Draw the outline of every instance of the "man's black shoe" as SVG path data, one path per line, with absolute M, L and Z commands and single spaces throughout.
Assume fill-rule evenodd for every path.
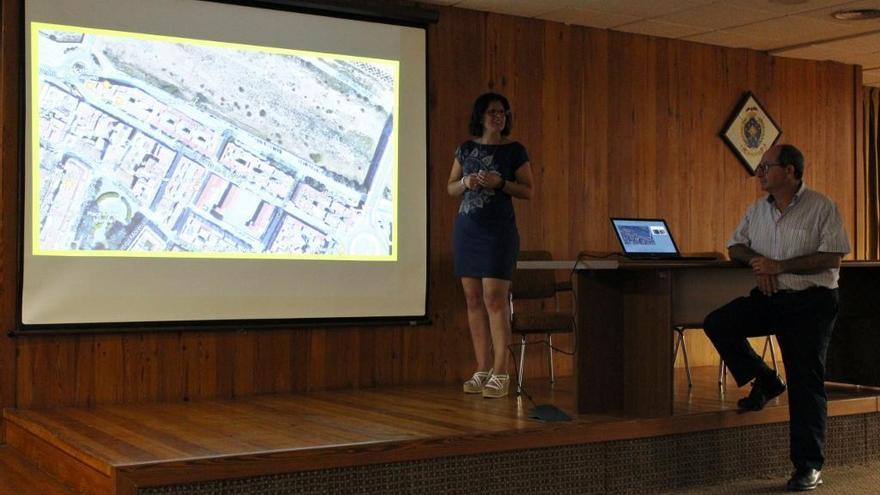
M 821 476 L 821 471 L 810 468 L 804 468 L 802 469 L 797 469 L 787 483 L 787 489 L 791 491 L 808 491 L 816 488 L 823 483 Z
M 762 409 L 768 401 L 778 396 L 786 390 L 786 385 L 778 374 L 773 373 L 772 376 L 760 376 L 754 380 L 750 394 L 737 402 L 739 408 L 752 411 L 758 411 Z

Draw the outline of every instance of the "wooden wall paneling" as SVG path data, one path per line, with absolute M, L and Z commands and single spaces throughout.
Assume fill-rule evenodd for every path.
M 290 355 L 291 360 L 286 370 L 282 371 L 291 374 L 291 380 L 290 385 L 291 391 L 298 392 L 303 392 L 311 389 L 310 381 L 311 379 L 310 363 L 311 353 L 311 332 L 304 329 L 297 329 L 291 332 L 289 343 Z M 252 374 L 257 372 L 258 367 L 262 366 L 258 359 L 251 364 L 252 370 Z
M 16 358 L 15 342 L 6 336 L 6 332 L 12 330 L 16 322 L 18 249 L 17 234 L 19 213 L 18 204 L 19 137 L 19 95 L 21 90 L 18 71 L 21 30 L 19 20 L 21 16 L 21 1 L 5 1 L 0 6 L 0 168 L 0 208 L 2 212 L 0 216 L 0 408 L 14 405 L 17 399 Z M 0 443 L 5 442 L 5 432 L 0 418 Z
M 652 176 L 653 172 L 645 170 L 655 161 L 655 100 L 652 93 L 656 75 L 648 57 L 652 52 L 649 37 L 612 32 L 610 36 L 611 44 L 609 57 L 616 62 L 609 66 L 609 145 L 610 176 L 609 213 L 614 216 L 636 216 L 649 214 L 653 206 L 655 188 L 651 187 L 650 198 L 642 194 L 643 177 Z
M 666 64 L 660 64 L 661 68 L 665 65 L 665 79 L 669 86 L 666 105 L 667 133 L 660 139 L 667 147 L 670 166 L 668 175 L 661 178 L 658 194 L 665 197 L 669 191 L 676 189 L 676 181 L 684 182 L 686 193 L 678 196 L 670 206 L 677 223 L 672 228 L 680 250 L 686 252 L 709 250 L 709 248 L 701 248 L 702 240 L 698 226 L 706 222 L 706 217 L 712 218 L 712 209 L 704 200 L 711 191 L 708 186 L 717 182 L 713 179 L 706 180 L 707 175 L 714 178 L 717 173 L 713 169 L 718 166 L 717 162 L 706 163 L 698 151 L 703 147 L 687 147 L 688 140 L 706 141 L 701 123 L 705 116 L 697 111 L 706 97 L 707 88 L 697 86 L 702 74 L 713 67 L 712 60 L 704 56 L 705 51 L 689 45 L 670 43 L 665 49 L 670 58 Z M 664 102 L 660 101 L 661 109 Z
M 232 397 L 245 397 L 254 395 L 255 391 L 255 370 L 257 361 L 255 359 L 255 342 L 252 333 L 248 331 L 242 330 L 236 332 L 230 336 L 231 343 L 227 344 L 232 346 L 233 352 L 233 364 L 231 372 L 232 376 Z
M 854 119 L 841 118 L 839 126 L 828 126 L 829 137 L 826 143 L 831 150 L 831 143 L 840 143 L 853 142 L 852 149 L 830 151 L 833 165 L 829 171 L 826 167 L 825 182 L 837 184 L 840 196 L 836 198 L 839 210 L 844 220 L 851 243 L 851 254 L 847 257 L 853 260 L 857 238 L 857 203 L 856 186 L 859 182 L 858 171 L 858 158 L 854 156 L 857 146 L 855 137 L 860 134 Z M 854 116 L 860 107 L 858 103 L 861 86 L 861 78 L 855 80 L 854 73 L 848 66 L 827 61 L 824 80 L 828 81 L 824 91 L 830 96 L 829 111 L 837 112 L 844 108 L 851 108 Z
M 723 178 L 725 163 L 722 157 L 726 147 L 719 136 L 719 131 L 726 120 L 728 111 L 721 102 L 726 101 L 728 76 L 725 72 L 726 65 L 725 52 L 714 47 L 690 44 L 679 48 L 686 51 L 683 55 L 683 67 L 693 66 L 694 70 L 686 76 L 689 81 L 686 88 L 679 88 L 680 100 L 684 111 L 682 142 L 692 140 L 702 143 L 700 147 L 683 146 L 681 152 L 687 161 L 682 163 L 685 167 L 682 172 L 688 177 L 688 198 L 683 224 L 687 225 L 680 247 L 687 251 L 710 251 L 721 250 L 721 245 L 726 235 L 719 226 L 727 209 L 723 201 Z M 717 80 L 718 84 L 702 84 L 701 81 Z
M 640 144 L 633 131 L 635 115 L 638 110 L 634 103 L 633 79 L 643 80 L 644 65 L 635 60 L 631 46 L 639 41 L 643 44 L 647 38 L 628 37 L 613 31 L 609 33 L 608 59 L 613 62 L 608 65 L 608 85 L 604 95 L 609 101 L 606 118 L 608 122 L 607 151 L 609 163 L 609 174 L 607 183 L 596 186 L 608 188 L 607 214 L 611 216 L 636 216 L 638 212 L 633 189 L 633 183 L 635 179 L 635 168 L 633 164 L 638 161 L 637 150 Z M 615 246 L 615 250 L 619 250 L 619 246 Z
M 859 160 L 854 157 L 854 151 L 842 149 L 834 154 L 837 161 L 839 170 L 847 171 L 847 179 L 840 184 L 847 192 L 845 199 L 838 201 L 838 207 L 846 222 L 852 249 L 851 255 L 847 257 L 853 260 L 857 237 L 857 192 Z M 859 106 L 857 102 L 861 99 L 861 77 L 856 77 L 856 72 L 847 67 L 834 63 L 835 69 L 839 70 L 837 80 L 840 86 L 850 86 L 850 91 L 837 93 L 836 87 L 828 87 L 829 94 L 838 96 L 834 103 L 833 111 L 838 112 L 845 107 L 851 109 L 853 114 L 857 114 Z M 833 143 L 843 143 L 852 142 L 852 150 L 857 149 L 856 138 L 859 134 L 859 127 L 852 118 L 848 119 L 842 116 L 841 121 L 842 127 L 849 128 L 849 134 L 839 128 L 833 139 Z M 839 176 L 832 179 L 839 180 Z
M 572 130 L 571 116 L 580 110 L 571 108 L 571 95 L 577 88 L 572 85 L 572 65 L 570 61 L 574 53 L 572 43 L 574 28 L 557 23 L 547 24 L 543 37 L 542 58 L 543 66 L 539 69 L 543 82 L 540 100 L 534 95 L 531 105 L 539 105 L 543 110 L 539 128 L 543 136 L 540 153 L 541 163 L 532 162 L 536 182 L 540 182 L 541 196 L 536 195 L 531 202 L 520 206 L 531 211 L 539 210 L 541 214 L 539 243 L 522 247 L 531 249 L 545 249 L 551 252 L 557 260 L 572 256 L 568 251 L 570 240 L 568 226 L 573 216 L 578 214 L 579 207 L 570 200 L 568 184 L 572 167 L 569 161 Z M 540 206 L 532 204 L 540 201 Z
M 166 333 L 159 333 L 152 336 L 156 341 L 156 358 L 158 373 L 158 379 L 157 396 L 152 400 L 163 401 L 181 401 L 185 397 L 183 376 L 184 364 L 182 336 L 181 332 L 170 332 Z
M 400 352 L 403 334 L 410 330 L 407 328 L 390 328 L 370 333 L 375 340 L 374 352 L 372 356 L 373 380 L 372 385 L 401 383 L 402 366 L 400 356 Z M 447 339 L 451 339 L 452 351 L 457 356 L 469 356 L 464 347 L 468 341 L 458 337 L 461 332 L 460 327 L 447 325 L 445 320 L 434 323 L 440 328 L 446 328 Z M 463 366 L 456 367 L 451 366 L 446 369 L 446 380 L 455 379 L 455 375 Z M 467 358 L 462 358 L 463 361 L 467 362 Z
M 721 202 L 724 209 L 719 219 L 724 228 L 721 234 L 721 251 L 726 253 L 726 243 L 739 223 L 747 208 L 760 194 L 760 190 L 757 178 L 749 173 L 734 153 L 719 136 L 716 141 L 724 158 L 724 169 L 722 179 L 725 185 L 721 193 Z M 722 107 L 723 117 L 718 120 L 715 126 L 717 133 L 721 131 L 722 127 L 728 120 L 735 107 L 746 91 L 753 91 L 762 102 L 768 95 L 771 57 L 753 51 L 741 50 L 733 56 L 725 76 L 734 82 L 727 87 L 723 97 L 725 103 Z
M 133 334 L 123 336 L 122 341 L 123 352 L 126 357 L 124 361 L 123 402 L 130 403 L 147 402 L 155 399 L 158 395 L 158 377 L 159 371 L 157 367 L 157 340 L 152 336 L 144 334 Z
M 437 130 L 429 133 L 428 167 L 430 227 L 429 238 L 428 314 L 434 325 L 447 330 L 447 338 L 459 344 L 460 355 L 470 355 L 460 345 L 467 335 L 466 318 L 462 311 L 451 311 L 455 304 L 463 305 L 463 296 L 453 275 L 451 236 L 453 220 L 458 208 L 458 199 L 448 195 L 446 186 L 456 147 L 466 137 L 467 119 L 469 115 L 468 95 L 476 92 L 483 79 L 480 55 L 483 51 L 479 39 L 468 35 L 468 28 L 473 32 L 481 29 L 483 19 L 476 16 L 456 16 L 454 11 L 449 11 L 438 23 L 428 28 L 427 45 L 429 70 L 434 77 L 428 77 L 428 128 Z M 374 355 L 377 381 L 388 383 L 400 383 L 402 379 L 402 346 L 408 330 L 384 332 L 377 336 L 377 351 L 382 353 Z M 466 42 L 477 44 L 473 51 L 477 55 L 457 60 L 454 54 L 468 48 Z M 460 371 L 451 366 L 445 373 L 453 374 Z M 381 362 L 391 354 L 392 360 Z
M 812 121 L 814 111 L 818 105 L 820 95 L 816 94 L 811 90 L 815 84 L 815 75 L 814 64 L 802 65 L 798 61 L 789 59 L 774 59 L 774 63 L 777 67 L 777 83 L 773 91 L 773 98 L 770 103 L 764 102 L 769 108 L 772 115 L 778 115 L 777 121 L 784 130 L 784 138 L 779 141 L 795 145 L 804 152 L 805 158 L 816 155 L 818 143 L 813 142 L 816 124 Z M 805 172 L 805 179 L 811 183 L 816 173 L 810 166 Z M 812 100 L 815 104 L 808 108 L 800 107 L 799 102 L 807 101 Z
M 687 221 L 689 210 L 689 194 L 668 195 L 668 191 L 676 190 L 679 183 L 690 184 L 692 163 L 688 163 L 686 153 L 682 152 L 684 132 L 678 86 L 690 86 L 692 78 L 683 76 L 679 50 L 677 50 L 679 43 L 671 43 L 667 40 L 655 39 L 655 61 L 656 85 L 653 91 L 656 103 L 656 126 L 655 130 L 656 156 L 653 188 L 649 177 L 641 194 L 653 196 L 655 203 L 645 214 L 666 218 L 678 240 L 679 248 L 685 248 L 681 241 L 690 239 Z M 692 191 L 693 185 L 686 189 Z M 691 70 L 699 70 L 698 66 Z
M 314 390 L 326 389 L 331 382 L 332 374 L 332 365 L 335 360 L 334 351 L 327 329 L 319 329 L 311 332 L 311 365 L 310 382 Z
M 748 195 L 751 191 L 749 174 L 719 136 L 722 126 L 748 86 L 748 82 L 743 80 L 743 75 L 747 74 L 745 50 L 726 50 L 713 47 L 692 44 L 687 47 L 691 60 L 695 61 L 696 69 L 690 76 L 693 83 L 689 91 L 691 95 L 689 138 L 705 144 L 699 147 L 690 147 L 693 154 L 693 164 L 688 174 L 690 181 L 690 226 L 682 242 L 689 251 L 726 251 L 725 244 L 738 220 L 733 220 L 732 225 L 725 225 L 725 218 L 731 210 L 739 208 L 739 203 L 727 197 L 730 190 L 740 191 L 746 186 Z M 728 177 L 734 177 L 734 186 L 729 185 Z M 718 84 L 704 84 L 714 79 Z
M 95 360 L 94 356 L 95 348 L 95 336 L 91 335 L 84 335 L 77 338 L 75 344 L 76 353 L 75 376 L 75 385 L 76 391 L 73 405 L 80 406 L 93 406 L 95 403 Z
M 325 365 L 327 381 L 324 387 L 330 389 L 350 388 L 359 386 L 359 380 L 358 376 L 361 369 L 360 340 L 360 327 L 346 328 L 331 329 L 326 333 L 327 343 Z
M 811 170 L 814 173 L 810 183 L 826 183 L 831 185 L 826 194 L 842 200 L 841 194 L 848 194 L 851 189 L 850 183 L 844 184 L 834 184 L 830 178 L 841 173 L 848 175 L 850 171 L 840 170 L 844 160 L 849 164 L 851 160 L 849 156 L 842 156 L 830 152 L 825 145 L 835 139 L 838 131 L 850 133 L 849 125 L 844 121 L 836 130 L 822 124 L 827 120 L 824 116 L 828 109 L 834 107 L 838 97 L 848 95 L 848 91 L 838 86 L 839 90 L 834 95 L 829 91 L 830 87 L 839 84 L 833 72 L 837 72 L 828 62 L 815 65 L 812 69 L 815 75 L 813 80 L 812 89 L 818 104 L 811 111 L 809 119 L 812 124 L 813 142 Z
M 215 390 L 214 372 L 214 341 L 217 337 L 210 336 L 208 332 L 187 332 L 182 335 L 181 342 L 181 347 L 183 362 L 183 388 L 184 400 L 197 399 L 204 397 L 212 397 Z
M 442 330 L 426 327 L 418 327 L 403 333 L 402 352 L 402 362 L 403 368 L 401 380 L 401 384 L 430 383 L 437 383 L 439 372 L 443 367 L 447 349 L 442 349 L 442 340 L 439 334 Z M 462 355 L 463 366 L 473 369 L 473 355 L 472 351 L 468 354 Z M 464 311 L 463 295 L 460 304 L 454 311 Z
M 867 103 L 864 99 L 864 89 L 862 85 L 862 71 L 861 66 L 853 66 L 852 71 L 852 105 L 854 109 L 853 122 L 853 165 L 855 169 L 854 194 L 854 212 L 855 216 L 853 231 L 854 244 L 853 249 L 853 256 L 857 259 L 867 259 L 867 229 L 869 228 L 866 215 L 867 209 L 867 194 L 864 161 L 866 150 L 864 139 L 865 132 L 864 125 L 865 112 Z
M 95 335 L 94 363 L 95 403 L 120 403 L 124 401 L 123 386 L 123 380 L 125 365 L 124 349 L 122 343 L 122 337 L 118 335 Z M 19 404 L 20 407 L 30 407 L 32 404 Z
M 719 180 L 723 175 L 725 162 L 718 153 L 726 151 L 717 133 L 726 119 L 725 110 L 718 111 L 719 103 L 725 101 L 721 96 L 726 90 L 723 84 L 707 85 L 700 82 L 723 77 L 724 69 L 723 51 L 711 47 L 692 44 L 675 44 L 680 58 L 677 93 L 680 115 L 678 142 L 683 144 L 678 147 L 680 177 L 685 181 L 687 190 L 686 199 L 679 204 L 677 227 L 673 227 L 680 249 L 687 252 L 710 251 L 720 251 L 723 240 L 727 235 L 720 226 L 726 208 L 722 201 L 724 184 Z M 691 140 L 702 143 L 699 147 L 686 145 Z M 671 190 L 675 190 L 674 184 L 670 184 Z
M 295 332 L 283 330 L 270 330 L 251 333 L 256 342 L 254 354 L 255 394 L 262 394 L 286 392 L 291 391 L 291 383 L 292 377 L 290 376 L 292 355 L 291 334 Z M 325 355 L 323 344 L 323 331 L 319 330 L 311 333 L 307 348 L 302 350 L 312 363 L 308 376 L 309 386 L 313 384 L 312 380 L 318 379 L 318 389 L 323 383 L 323 366 Z
M 841 76 L 849 76 L 851 71 L 841 71 L 834 63 L 826 62 L 819 66 L 816 84 L 817 90 L 821 95 L 822 107 L 818 114 L 814 114 L 817 140 L 823 144 L 822 163 L 812 164 L 819 176 L 815 182 L 832 185 L 829 193 L 836 203 L 855 204 L 853 183 L 855 176 L 854 162 L 850 153 L 835 152 L 827 147 L 827 143 L 849 141 L 854 134 L 849 119 L 841 121 L 839 126 L 832 127 L 822 124 L 827 121 L 822 114 L 833 108 L 839 108 L 849 106 L 852 100 L 851 87 Z M 852 210 L 841 211 L 852 246 L 854 231 L 854 217 L 850 214 Z M 831 88 L 838 88 L 834 92 Z
M 434 323 L 431 328 L 403 328 L 383 337 L 384 343 L 393 344 L 394 365 L 377 363 L 377 367 L 393 377 L 391 383 L 415 383 L 436 378 L 438 374 L 444 374 L 450 379 L 458 381 L 470 376 L 475 365 L 460 282 L 453 274 L 452 231 L 461 198 L 448 196 L 446 186 L 455 150 L 459 144 L 470 138 L 467 128 L 473 101 L 480 94 L 489 90 L 486 39 L 488 14 L 460 9 L 443 9 L 439 22 L 428 29 L 428 42 L 430 70 L 429 87 L 429 152 L 430 270 L 430 314 Z M 450 358 L 438 360 L 432 369 L 429 353 L 434 348 Z
M 524 247 L 549 247 L 558 258 L 572 257 L 582 249 L 618 250 L 607 220 L 608 215 L 662 215 L 668 217 L 684 250 L 721 249 L 746 209 L 762 192 L 717 134 L 743 92 L 752 89 L 783 128 L 783 140 L 809 149 L 809 185 L 834 197 L 851 229 L 856 231 L 855 154 L 851 148 L 857 137 L 858 73 L 848 65 L 776 58 L 754 51 L 716 47 L 444 7 L 439 22 L 428 29 L 429 71 L 429 282 L 431 326 L 415 327 L 286 328 L 243 332 L 210 331 L 0 339 L 0 405 L 28 406 L 183 400 L 332 388 L 417 383 L 456 383 L 473 373 L 473 358 L 460 283 L 453 275 L 451 234 L 459 200 L 446 194 L 446 183 L 455 146 L 468 138 L 466 128 L 473 97 L 492 88 L 510 96 L 515 112 L 514 138 L 526 143 L 536 167 L 536 199 L 516 204 Z M 2 186 L 0 190 L 0 319 L 11 329 L 16 314 L 18 190 L 18 140 L 19 2 L 3 2 L 0 95 Z M 542 353 L 530 353 L 528 376 L 546 374 Z M 708 363 L 718 358 L 706 353 Z
M 381 328 L 373 329 L 368 327 L 358 329 L 358 351 L 359 359 L 354 378 L 359 387 L 373 387 L 377 382 L 376 378 L 378 359 L 376 346 L 377 334 L 386 330 Z
M 39 337 L 31 340 L 20 351 L 21 368 L 18 376 L 19 382 L 16 389 L 20 392 L 19 401 L 23 399 L 30 401 L 42 407 L 50 407 L 61 404 L 71 404 L 76 396 L 75 381 L 70 379 L 76 377 L 75 367 L 76 363 L 74 338 L 68 337 Z
M 714 219 L 717 226 L 714 232 L 718 248 L 726 255 L 726 243 L 739 223 L 747 208 L 760 194 L 757 179 L 748 172 L 743 164 L 721 138 L 716 137 L 716 156 L 720 156 L 721 169 L 718 176 L 724 184 L 713 201 L 720 203 L 721 210 Z M 718 105 L 723 113 L 714 126 L 717 137 L 746 91 L 752 91 L 763 104 L 769 98 L 770 56 L 746 50 L 724 51 L 725 64 L 720 83 L 726 89 L 720 96 Z M 770 113 L 774 118 L 778 122 L 776 114 Z
M 556 259 L 575 259 L 579 251 L 587 247 L 586 240 L 591 237 L 587 232 L 597 224 L 590 189 L 586 185 L 586 177 L 594 178 L 608 172 L 604 165 L 604 145 L 601 160 L 588 158 L 585 134 L 586 125 L 597 125 L 604 129 L 605 121 L 585 114 L 585 102 L 592 92 L 587 87 L 587 67 L 601 57 L 594 55 L 593 51 L 605 53 L 599 43 L 590 44 L 586 41 L 588 30 L 575 26 L 549 24 L 545 27 L 544 66 L 544 105 L 545 136 L 554 136 L 554 142 L 544 142 L 544 157 L 547 172 L 544 181 L 554 186 L 546 189 L 543 198 L 536 198 L 541 204 L 541 209 L 551 208 L 544 216 L 543 238 Z M 559 353 L 554 353 L 556 376 L 571 374 L 574 368 L 574 357 Z M 548 349 L 541 345 L 542 352 L 531 359 L 536 373 L 545 374 Z M 574 350 L 577 341 L 569 335 L 558 335 L 553 345 L 562 350 Z M 571 309 L 573 305 L 571 294 L 563 294 L 560 301 L 563 309 Z M 557 273 L 557 280 L 569 280 L 569 272 Z M 555 123 L 557 132 L 547 132 L 547 126 Z M 596 31 L 604 40 L 606 31 Z
M 52 403 L 47 405 L 74 403 L 76 396 L 76 382 L 69 377 L 76 376 L 76 337 L 68 336 L 59 338 L 52 339 L 49 356 L 49 361 L 45 363 L 51 374 L 51 382 L 52 390 L 51 397 Z
M 223 334 L 220 332 L 198 332 L 198 349 L 197 359 L 189 361 L 199 369 L 198 375 L 199 375 L 198 385 L 200 390 L 198 394 L 191 393 L 190 396 L 205 397 L 211 397 L 226 396 L 220 388 L 220 384 L 218 380 L 218 372 L 222 367 L 218 359 L 218 342 Z M 197 382 L 192 381 L 193 384 Z
M 17 345 L 12 376 L 16 379 L 16 387 L 9 387 L 16 391 L 15 401 L 11 400 L 4 406 L 12 406 L 24 404 L 33 404 L 35 401 L 34 393 L 35 394 L 34 386 L 36 385 L 30 378 L 34 364 L 34 354 L 31 350 L 36 343 L 36 339 L 30 339 L 29 341 L 22 344 Z M 20 385 L 17 381 L 21 381 Z
M 681 127 L 680 116 L 673 110 L 675 103 L 675 85 L 679 84 L 671 74 L 676 74 L 674 45 L 670 40 L 651 38 L 649 57 L 651 69 L 655 75 L 653 83 L 654 111 L 653 153 L 655 167 L 650 167 L 647 162 L 642 166 L 653 171 L 643 177 L 640 187 L 640 195 L 652 198 L 645 210 L 645 214 L 651 214 L 666 218 L 676 225 L 682 225 L 682 205 L 686 204 L 687 196 L 683 194 L 670 196 L 664 193 L 673 189 L 677 183 L 687 180 L 687 175 L 681 172 L 686 169 L 682 166 L 679 148 Z M 682 229 L 673 227 L 675 233 Z
M 529 248 L 550 250 L 555 259 L 574 259 L 578 252 L 571 250 L 573 233 L 571 226 L 577 217 L 587 215 L 586 205 L 571 184 L 576 170 L 582 169 L 582 151 L 573 154 L 573 147 L 583 147 L 579 139 L 582 132 L 580 116 L 582 99 L 580 95 L 583 75 L 583 56 L 582 29 L 557 23 L 546 23 L 544 29 L 541 72 L 543 85 L 541 97 L 542 119 L 540 129 L 543 140 L 541 151 L 541 172 L 535 180 L 544 186 L 540 188 L 542 194 L 533 198 L 532 204 L 522 205 L 541 212 L 539 243 Z M 541 345 L 530 348 L 531 366 L 526 376 L 545 375 L 550 351 L 548 347 Z M 572 374 L 573 358 L 561 353 L 554 353 L 555 372 L 560 375 Z M 574 342 L 570 336 L 560 335 L 554 339 L 554 346 L 563 349 L 572 349 Z M 556 279 L 563 280 L 568 279 L 568 272 L 559 272 Z M 555 310 L 554 302 L 550 302 L 547 310 Z M 562 300 L 563 307 L 568 300 Z
M 572 245 L 569 249 L 574 254 L 584 249 L 605 250 L 618 250 L 616 241 L 608 223 L 613 185 L 612 177 L 619 166 L 619 155 L 616 149 L 610 148 L 610 109 L 616 106 L 609 96 L 611 64 L 617 65 L 621 62 L 614 59 L 610 49 L 612 33 L 606 30 L 599 30 L 578 28 L 584 52 L 575 59 L 579 65 L 579 77 L 574 82 L 584 81 L 581 85 L 574 88 L 580 105 L 576 107 L 580 110 L 579 121 L 580 133 L 573 133 L 574 139 L 571 146 L 571 166 L 576 168 L 571 175 L 573 192 L 570 198 L 578 210 L 572 223 L 574 230 L 571 236 Z M 582 203 L 586 208 L 579 208 Z
M 662 122 L 658 113 L 658 95 L 660 89 L 658 85 L 658 46 L 665 41 L 650 37 L 644 40 L 638 40 L 634 57 L 637 65 L 628 77 L 633 80 L 631 98 L 631 119 L 628 123 L 639 147 L 631 164 L 634 181 L 632 188 L 634 202 L 640 215 L 656 215 L 661 202 L 669 199 L 658 194 L 658 178 L 665 173 L 668 165 L 663 155 L 659 152 L 658 129 Z
M 231 398 L 236 397 L 235 388 L 236 381 L 235 372 L 237 366 L 235 345 L 238 339 L 238 332 L 233 332 L 223 332 L 218 335 L 215 352 L 216 358 L 216 366 L 213 371 L 216 376 L 217 392 L 216 397 Z
M 359 387 L 360 383 L 360 372 L 363 366 L 369 366 L 370 357 L 363 355 L 361 344 L 363 337 L 362 332 L 364 327 L 330 329 L 325 335 L 326 340 L 325 377 L 326 381 L 323 388 L 333 389 Z
M 554 185 L 545 181 L 545 169 L 552 167 L 544 159 L 542 142 L 550 141 L 558 144 L 561 136 L 542 131 L 544 109 L 542 103 L 545 84 L 544 71 L 544 22 L 534 20 L 501 15 L 490 14 L 488 18 L 487 35 L 488 61 L 490 88 L 506 96 L 510 101 L 513 114 L 513 127 L 511 138 L 524 144 L 529 152 L 535 182 L 533 192 L 535 198 L 529 201 L 513 199 L 516 214 L 521 246 L 527 248 L 546 245 L 541 230 L 543 207 L 538 203 L 551 200 L 549 194 Z

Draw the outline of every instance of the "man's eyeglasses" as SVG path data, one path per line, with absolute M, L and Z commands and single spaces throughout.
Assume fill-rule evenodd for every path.
M 757 166 L 755 170 L 756 174 L 760 174 L 762 175 L 767 173 L 772 166 L 777 166 L 784 167 L 785 165 L 779 162 L 762 162 Z

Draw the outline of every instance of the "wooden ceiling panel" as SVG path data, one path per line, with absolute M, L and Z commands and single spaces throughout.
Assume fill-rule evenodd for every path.
M 620 26 L 615 29 L 620 31 L 674 39 L 695 35 L 706 31 L 704 28 L 696 27 L 692 25 L 686 25 L 653 20 L 644 20 L 633 23 Z
M 539 16 L 541 19 L 551 21 L 560 22 L 565 24 L 587 26 L 599 28 L 609 28 L 638 21 L 641 19 L 640 17 L 624 14 L 593 10 L 585 8 L 569 7 L 549 12 Z
M 778 14 L 765 10 L 752 9 L 722 2 L 714 4 L 702 6 L 687 10 L 678 12 L 660 17 L 657 20 L 703 27 L 706 31 L 736 27 L 753 23 L 776 17 Z

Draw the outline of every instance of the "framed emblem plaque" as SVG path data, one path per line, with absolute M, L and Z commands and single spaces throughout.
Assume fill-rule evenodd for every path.
M 750 91 L 745 94 L 736 107 L 727 123 L 721 132 L 721 136 L 747 169 L 750 174 L 754 175 L 762 156 L 779 138 L 782 132 L 778 125 L 769 115 L 753 93 Z

